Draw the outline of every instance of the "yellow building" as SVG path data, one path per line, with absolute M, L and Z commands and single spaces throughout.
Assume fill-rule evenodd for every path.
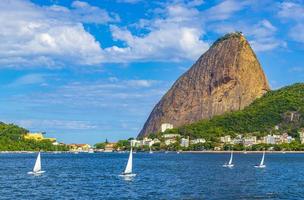
M 71 151 L 87 151 L 92 147 L 88 144 L 72 144 L 68 145 Z
M 36 132 L 38 133 L 26 133 L 28 134 L 24 135 L 24 139 L 35 140 L 39 141 L 42 140 L 48 140 L 52 142 L 55 142 L 56 140 L 56 138 L 46 138 L 42 135 L 45 133 L 41 132 Z

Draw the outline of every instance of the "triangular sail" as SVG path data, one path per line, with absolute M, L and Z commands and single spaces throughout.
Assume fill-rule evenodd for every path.
M 33 171 L 34 172 L 42 171 L 41 170 L 41 161 L 40 152 L 39 152 L 34 166 Z
M 265 152 L 264 150 L 263 154 L 261 162 L 260 161 L 260 166 L 264 165 Z
M 233 156 L 233 151 L 231 151 L 231 156 L 228 164 L 231 165 L 232 164 Z
M 133 158 L 132 147 L 131 148 L 128 160 L 127 165 L 124 172 L 126 174 L 131 174 L 132 172 L 132 162 Z

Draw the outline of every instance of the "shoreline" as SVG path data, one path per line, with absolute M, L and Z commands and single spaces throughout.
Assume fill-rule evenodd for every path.
M 212 153 L 216 154 L 219 153 L 217 154 L 224 153 L 231 153 L 231 151 L 182 151 L 179 153 L 203 153 L 201 154 L 208 153 Z M 304 155 L 304 151 L 265 151 L 266 154 L 267 153 L 282 153 L 280 154 L 289 153 L 297 153 L 301 154 L 303 153 Z M 263 153 L 264 151 L 245 151 L 247 152 L 243 151 L 233 151 L 233 153 L 240 154 L 250 154 Z

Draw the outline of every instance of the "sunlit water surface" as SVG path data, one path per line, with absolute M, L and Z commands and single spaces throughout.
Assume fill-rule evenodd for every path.
M 133 170 L 138 175 L 129 181 L 118 176 L 124 169 L 128 157 L 128 153 L 62 154 L 54 154 L 42 153 L 42 167 L 46 172 L 40 176 L 31 176 L 26 173 L 32 169 L 37 154 L 0 154 L 0 199 L 129 199 L 304 199 L 304 154 L 267 154 L 265 159 L 267 167 L 263 169 L 253 168 L 261 160 L 261 154 L 235 154 L 234 159 L 235 165 L 233 169 L 221 167 L 229 158 L 230 154 L 196 154 L 156 153 L 152 154 L 142 153 L 134 154 Z

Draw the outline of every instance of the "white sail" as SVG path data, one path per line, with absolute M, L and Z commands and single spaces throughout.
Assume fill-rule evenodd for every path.
M 40 152 L 39 152 L 34 166 L 33 171 L 33 172 L 37 172 L 41 171 L 41 161 Z
M 124 174 L 131 174 L 132 172 L 132 162 L 133 158 L 132 151 L 132 146 L 131 148 L 128 160 L 127 165 L 125 169 Z
M 231 156 L 228 164 L 231 165 L 232 164 L 233 156 L 233 151 L 231 151 Z
M 260 166 L 263 166 L 264 165 L 265 151 L 263 153 L 262 159 L 260 163 Z

